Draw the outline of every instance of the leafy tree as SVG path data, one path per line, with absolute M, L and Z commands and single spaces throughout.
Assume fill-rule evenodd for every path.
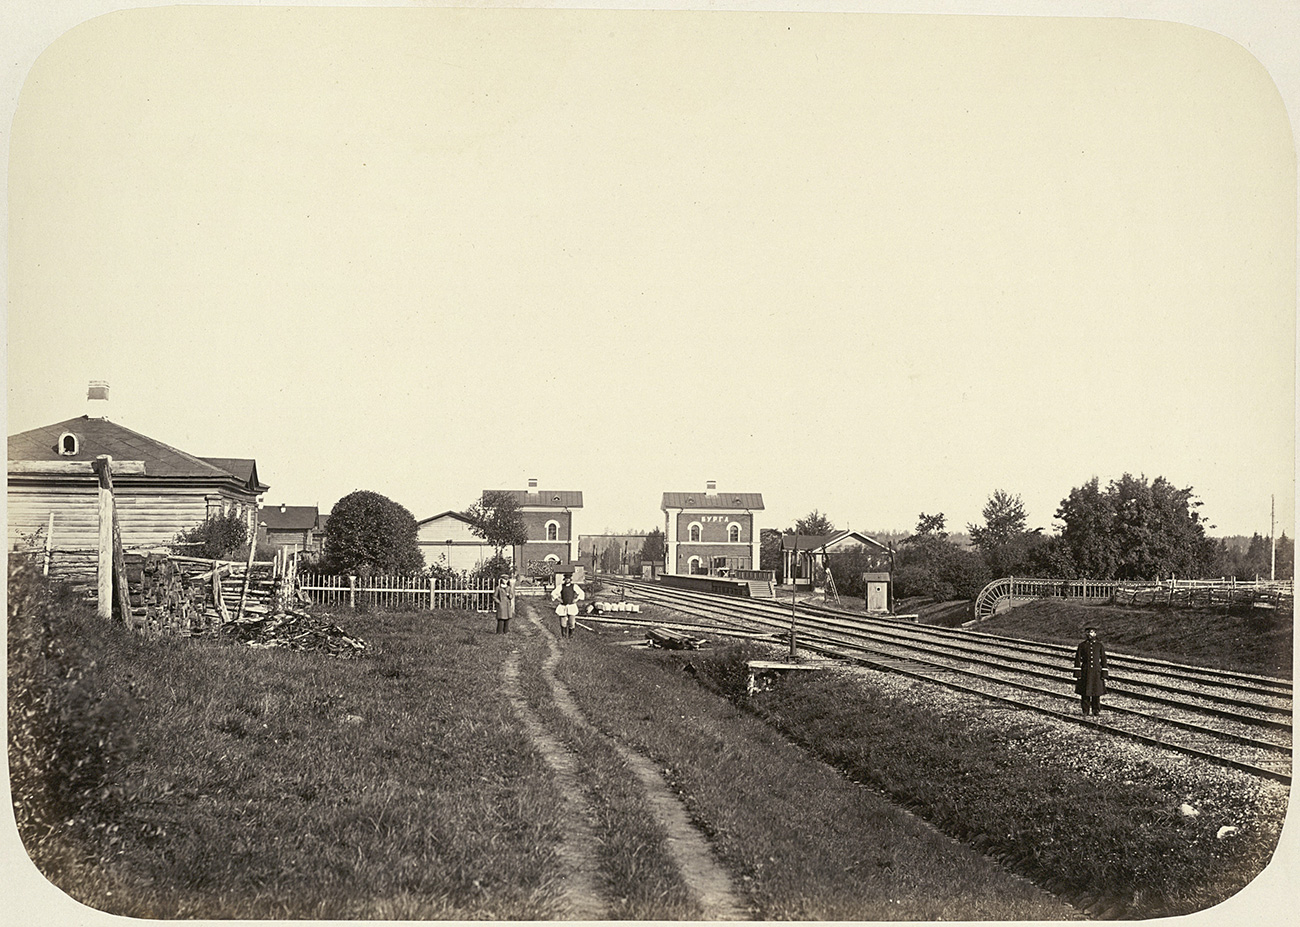
M 488 490 L 464 513 L 471 523 L 472 532 L 494 547 L 499 557 L 506 548 L 521 545 L 527 540 L 527 530 L 517 497 L 510 491 Z
M 1078 575 L 1096 578 L 1151 579 L 1169 575 L 1196 576 L 1211 570 L 1218 552 L 1214 542 L 1206 538 L 1204 521 L 1196 510 L 1201 505 L 1190 488 L 1179 489 L 1161 476 L 1152 481 L 1126 473 L 1101 491 L 1097 477 L 1072 491 L 1057 510 L 1057 517 L 1065 523 L 1060 539 Z
M 1026 513 L 1020 495 L 1012 496 L 999 488 L 992 495 L 982 510 L 985 523 L 982 527 L 970 523 L 967 527 L 974 545 L 984 553 L 1014 539 L 1026 531 Z
M 782 572 L 783 566 L 781 543 L 782 532 L 776 529 L 766 528 L 761 528 L 759 533 L 760 547 L 760 556 L 759 569 L 775 571 L 779 582 L 783 580 Z
M 665 558 L 665 538 L 662 529 L 655 528 L 645 538 L 642 545 L 640 558 L 642 562 L 663 562 Z
M 1284 530 L 1276 541 L 1276 571 L 1275 576 L 1277 580 L 1292 579 L 1294 574 L 1294 541 L 1287 536 Z
M 806 536 L 822 536 L 834 533 L 836 529 L 828 516 L 815 509 L 795 522 L 795 533 Z
M 914 537 L 929 537 L 946 538 L 948 533 L 945 528 L 946 519 L 944 514 L 930 515 L 921 512 Z
M 969 524 L 968 529 L 973 544 L 980 552 L 991 573 L 996 576 L 1024 574 L 1035 548 L 1045 542 L 1040 533 L 1027 531 L 1024 505 L 1019 495 L 1013 496 L 998 488 L 983 508 L 984 526 Z
M 417 543 L 418 528 L 414 517 L 409 510 L 383 495 L 370 491 L 358 490 L 344 497 L 334 506 L 329 519 L 324 552 L 324 564 L 333 572 L 362 575 L 383 574 L 399 575 L 420 572 L 423 568 L 423 559 Z
M 247 553 L 248 530 L 246 520 L 233 513 L 211 516 L 201 524 L 177 534 L 173 543 L 175 552 L 181 555 L 223 560 L 231 559 L 241 552 Z

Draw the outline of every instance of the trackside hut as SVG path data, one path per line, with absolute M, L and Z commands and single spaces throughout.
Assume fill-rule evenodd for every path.
M 764 509 L 761 493 L 717 492 L 715 481 L 709 481 L 703 493 L 681 492 L 664 492 L 660 506 L 665 515 L 666 570 L 674 573 L 716 575 L 756 569 L 760 561 L 759 536 L 754 524 L 755 513 Z
M 58 550 L 92 550 L 98 544 L 98 479 L 89 466 L 98 456 L 109 455 L 116 461 L 143 463 L 143 473 L 122 472 L 113 476 L 115 498 L 123 545 L 129 548 L 170 544 L 179 532 L 195 527 L 212 515 L 233 514 L 246 521 L 251 536 L 256 529 L 259 496 L 270 488 L 259 480 L 255 461 L 247 458 L 205 458 L 194 456 L 103 418 L 84 416 L 8 436 L 8 543 L 12 549 L 22 538 L 47 528 L 53 512 L 53 547 Z
M 270 546 L 291 552 L 314 552 L 319 546 L 315 536 L 320 517 L 317 506 L 292 506 L 281 504 L 261 508 L 259 513 L 262 535 L 266 543 Z
M 823 536 L 784 534 L 781 539 L 783 575 L 788 583 L 791 577 L 797 578 L 800 584 L 808 582 L 826 569 L 828 555 L 862 550 L 875 556 L 874 564 L 879 570 L 888 571 L 890 567 L 889 548 L 875 539 L 856 531 L 846 530 Z

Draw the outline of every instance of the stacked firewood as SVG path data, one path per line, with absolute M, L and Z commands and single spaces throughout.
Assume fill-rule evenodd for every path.
M 322 653 L 332 656 L 347 658 L 360 656 L 366 649 L 365 642 L 348 634 L 337 626 L 297 609 L 289 609 L 264 616 L 254 616 L 224 625 L 221 630 L 232 639 L 256 648 L 281 648 Z

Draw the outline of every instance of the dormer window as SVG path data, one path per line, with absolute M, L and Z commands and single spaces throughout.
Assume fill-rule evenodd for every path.
M 69 432 L 65 432 L 60 436 L 58 446 L 58 453 L 62 456 L 74 456 L 78 454 L 79 450 L 79 442 L 76 435 Z

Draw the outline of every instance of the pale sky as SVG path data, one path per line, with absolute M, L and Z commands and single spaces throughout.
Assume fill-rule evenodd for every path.
M 1237 41 L 1181 23 L 1132 20 L 767 13 L 203 7 L 127 10 L 87 21 L 54 39 L 27 72 L 12 122 L 9 165 L 8 434 L 83 414 L 87 380 L 111 382 L 110 419 L 197 455 L 255 457 L 271 503 L 329 506 L 355 488 L 385 493 L 421 518 L 469 505 L 483 488 L 543 487 L 584 491 L 578 533 L 659 527 L 661 492 L 704 488 L 764 493 L 766 527 L 784 527 L 816 507 L 842 527 L 905 531 L 934 511 L 962 531 L 997 488 L 1023 496 L 1031 527 L 1057 528 L 1053 513 L 1072 487 L 1133 472 L 1193 487 L 1214 535 L 1268 533 L 1270 493 L 1277 495 L 1278 527 L 1294 537 L 1296 162 L 1292 129 L 1274 76 Z

